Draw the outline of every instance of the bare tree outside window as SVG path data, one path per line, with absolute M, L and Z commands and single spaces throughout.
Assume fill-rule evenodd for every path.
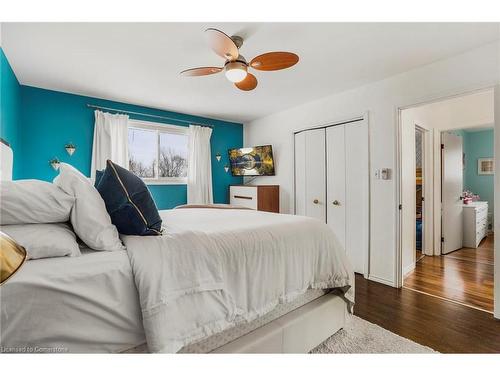
M 146 165 L 141 161 L 135 159 L 134 155 L 130 155 L 129 158 L 129 170 L 138 176 L 142 178 L 154 178 L 155 162 L 153 161 L 150 165 Z
M 187 177 L 187 159 L 171 148 L 161 147 L 160 151 L 159 160 L 159 177 Z
M 152 124 L 151 126 L 145 126 L 141 122 L 136 128 L 132 122 L 129 131 L 129 170 L 138 176 L 151 181 L 166 182 L 185 183 L 187 177 L 188 155 L 187 148 L 188 139 L 186 128 Z

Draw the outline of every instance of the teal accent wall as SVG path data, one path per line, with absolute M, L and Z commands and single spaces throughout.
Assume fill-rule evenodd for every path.
M 228 148 L 243 147 L 243 124 L 205 118 L 184 114 L 159 110 L 128 104 L 25 86 L 21 86 L 21 106 L 22 110 L 20 140 L 24 152 L 20 155 L 15 153 L 15 159 L 19 158 L 21 163 L 21 172 L 18 178 L 31 178 L 52 181 L 56 174 L 47 162 L 55 157 L 74 166 L 89 177 L 90 169 L 94 122 L 94 110 L 85 105 L 90 104 L 169 117 L 194 123 L 209 124 L 214 127 L 211 139 L 212 161 L 212 174 L 214 198 L 214 203 L 228 203 L 228 185 L 242 183 L 242 177 L 232 177 L 230 172 L 225 172 L 224 165 L 229 163 L 227 153 Z M 158 207 L 162 209 L 172 208 L 187 201 L 187 185 L 149 185 L 150 189 Z M 63 146 L 69 142 L 74 143 L 78 149 L 70 158 Z M 129 115 L 132 119 L 159 122 L 168 122 L 144 116 Z M 168 121 L 169 124 L 184 126 L 189 126 L 186 122 Z M 218 151 L 222 156 L 222 160 L 217 163 L 215 155 Z
M 20 133 L 21 87 L 2 49 L 0 47 L 0 137 L 9 142 L 15 155 L 21 154 Z M 20 170 L 20 162 L 14 157 L 13 178 L 17 178 L 21 175 Z
M 490 214 L 494 212 L 494 175 L 479 175 L 477 164 L 479 158 L 489 158 L 494 157 L 494 132 L 492 128 L 488 130 L 474 131 L 467 131 L 463 133 L 464 143 L 463 147 L 465 155 L 466 167 L 464 173 L 464 188 L 480 195 L 482 201 L 488 201 Z

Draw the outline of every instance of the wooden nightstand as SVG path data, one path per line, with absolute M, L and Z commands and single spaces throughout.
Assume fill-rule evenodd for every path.
M 229 191 L 230 198 L 229 201 L 231 205 L 238 205 L 261 211 L 279 213 L 279 185 L 231 185 Z

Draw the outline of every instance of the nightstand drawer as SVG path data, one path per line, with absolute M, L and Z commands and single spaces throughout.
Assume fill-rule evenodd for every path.
M 230 205 L 237 205 L 257 210 L 258 197 L 257 193 L 258 191 L 256 187 L 236 186 L 230 186 Z

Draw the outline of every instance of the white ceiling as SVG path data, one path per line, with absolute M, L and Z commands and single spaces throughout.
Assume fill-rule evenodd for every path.
M 21 84 L 215 118 L 245 122 L 328 95 L 388 77 L 462 52 L 499 39 L 499 24 L 457 23 L 315 23 L 203 23 L 3 23 L 2 46 Z M 223 66 L 223 60 L 209 49 L 203 33 L 207 27 L 216 27 L 231 35 L 237 34 L 246 38 L 241 53 L 249 60 L 255 56 L 268 51 L 289 51 L 297 53 L 301 59 L 297 65 L 287 70 L 272 72 L 255 71 L 259 84 L 255 90 L 248 92 L 239 91 L 221 74 L 195 78 L 180 77 L 178 72 L 187 68 L 201 66 Z

